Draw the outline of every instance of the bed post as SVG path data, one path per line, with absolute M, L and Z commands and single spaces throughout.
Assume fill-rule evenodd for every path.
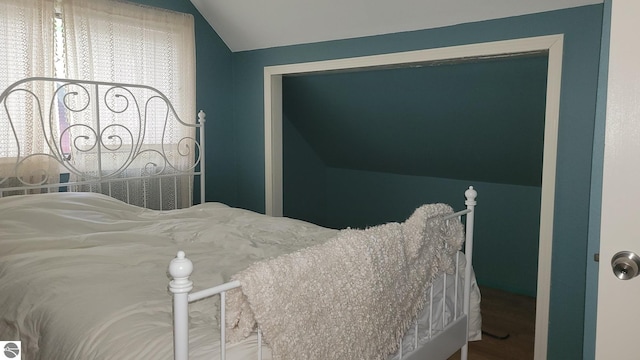
M 200 163 L 199 161 L 200 169 L 200 204 L 205 204 L 205 129 L 206 115 L 204 111 L 200 110 L 198 114 L 198 120 L 200 127 L 200 138 L 199 136 L 200 144 Z
M 473 242 L 474 224 L 474 220 L 477 192 L 471 185 L 465 192 L 465 205 L 470 212 L 466 215 L 466 227 L 465 252 L 466 264 L 465 268 L 464 299 L 464 312 L 467 316 L 467 327 L 466 334 L 468 339 L 468 332 L 469 328 L 468 324 L 470 311 L 470 302 L 471 280 L 472 262 Z M 468 340 L 461 350 L 461 360 L 466 360 L 468 356 Z
M 188 279 L 193 270 L 193 264 L 185 255 L 184 251 L 178 251 L 176 258 L 172 259 L 169 266 L 169 272 L 173 280 L 170 280 L 169 289 L 173 294 L 173 310 L 174 332 L 174 360 L 188 360 L 189 335 L 188 324 L 188 296 L 193 287 L 193 283 Z

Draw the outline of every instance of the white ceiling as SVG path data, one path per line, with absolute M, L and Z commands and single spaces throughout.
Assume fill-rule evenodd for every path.
M 190 0 L 233 52 L 281 46 L 384 34 L 440 27 L 464 23 L 535 13 L 600 3 L 604 0 L 315 0 Z

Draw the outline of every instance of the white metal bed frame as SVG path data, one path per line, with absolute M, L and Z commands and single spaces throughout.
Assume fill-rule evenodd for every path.
M 225 319 L 226 292 L 242 286 L 237 280 L 192 293 L 193 283 L 189 278 L 193 271 L 193 264 L 186 256 L 184 252 L 179 251 L 176 257 L 170 262 L 169 271 L 172 279 L 169 284 L 169 289 L 173 295 L 174 347 L 174 360 L 189 360 L 189 303 L 216 295 L 220 296 L 220 319 Z M 399 349 L 400 359 L 410 360 L 427 359 L 446 359 L 461 348 L 461 360 L 466 360 L 468 356 L 468 343 L 472 266 L 465 266 L 463 294 L 459 294 L 457 290 L 459 253 L 456 259 L 456 273 L 453 275 L 456 283 L 454 287 L 455 296 L 453 315 L 452 319 L 445 327 L 443 331 L 437 333 L 426 343 L 418 347 L 418 325 L 416 321 L 415 350 L 407 358 L 403 357 L 401 343 Z M 447 219 L 466 216 L 465 233 L 465 256 L 466 264 L 472 264 L 474 218 L 477 193 L 473 187 L 469 187 L 465 192 L 465 209 L 443 217 Z M 220 360 L 226 360 L 226 336 L 224 320 L 221 320 L 220 331 Z M 262 339 L 260 329 L 256 335 L 258 344 L 257 359 L 262 359 Z M 458 313 L 457 304 L 458 296 L 464 296 L 462 313 Z M 430 313 L 433 314 L 433 301 L 430 301 Z M 444 304 L 442 312 L 449 311 Z M 433 300 L 433 291 L 431 287 L 431 300 Z
M 168 98 L 157 89 L 144 85 L 37 77 L 31 77 L 13 83 L 0 94 L 0 117 L 0 121 L 8 121 L 18 149 L 12 176 L 0 176 L 0 197 L 12 195 L 62 191 L 84 191 L 99 192 L 113 197 L 111 185 L 124 182 L 127 195 L 122 201 L 129 203 L 129 183 L 143 179 L 161 179 L 159 186 L 167 182 L 175 183 L 180 176 L 199 177 L 200 189 L 199 201 L 205 203 L 205 139 L 204 134 L 205 114 L 201 110 L 198 115 L 199 121 L 193 124 L 182 121 Z M 184 155 L 194 157 L 193 166 L 185 170 L 171 169 L 171 164 L 164 152 L 164 146 L 159 150 L 142 148 L 144 134 L 132 134 L 130 129 L 126 129 L 132 141 L 127 159 L 117 171 L 102 171 L 100 160 L 96 165 L 97 175 L 80 171 L 72 165 L 68 156 L 62 150 L 62 136 L 53 139 L 52 127 L 58 124 L 56 106 L 61 106 L 64 111 L 93 111 L 93 151 L 110 151 L 122 144 L 122 139 L 110 135 L 105 131 L 111 126 L 101 122 L 102 111 L 118 114 L 126 110 L 137 112 L 139 124 L 144 124 L 146 120 L 146 106 L 155 98 L 167 104 L 165 117 L 173 116 L 180 125 L 195 128 L 198 133 L 195 138 L 187 139 L 194 144 Z M 189 277 L 194 269 L 191 262 L 181 250 L 168 266 L 171 278 L 169 289 L 173 295 L 174 347 L 174 360 L 188 360 L 189 344 L 189 303 L 212 296 L 220 296 L 221 308 L 221 319 L 225 319 L 225 297 L 227 291 L 241 286 L 238 280 L 192 293 L 193 284 Z M 406 357 L 402 356 L 402 344 L 400 344 L 400 359 L 415 360 L 425 358 L 445 359 L 461 348 L 462 360 L 467 359 L 467 346 L 472 272 L 471 266 L 465 266 L 463 294 L 458 293 L 458 274 L 454 275 L 456 297 L 463 296 L 463 310 L 457 309 L 457 299 L 453 314 L 453 320 L 447 324 L 444 330 L 433 334 L 429 341 L 419 347 L 417 331 L 415 341 L 416 350 Z M 48 151 L 41 153 L 22 156 L 19 151 L 20 142 L 6 101 L 17 93 L 26 94 L 34 101 L 34 126 L 39 126 L 50 136 L 46 138 Z M 34 183 L 21 180 L 19 173 L 22 163 L 34 156 L 44 156 L 54 160 L 60 165 L 60 173 L 76 174 L 82 181 L 63 181 L 51 178 L 46 169 L 42 169 L 42 179 Z M 477 192 L 470 186 L 465 192 L 465 209 L 450 215 L 449 218 L 466 216 L 465 260 L 468 265 L 472 263 L 474 217 Z M 148 164 L 153 170 L 146 176 L 123 176 L 124 172 L 139 155 L 151 151 L 165 162 Z M 40 99 L 32 89 L 37 86 L 50 86 L 54 95 L 49 99 Z M 67 104 L 68 97 L 78 96 L 78 91 L 85 93 L 88 100 L 79 108 Z M 221 338 L 220 355 L 221 360 L 226 358 L 225 326 L 220 327 Z M 117 109 L 107 101 L 109 96 L 124 100 L 125 106 Z M 139 100 L 135 94 L 140 89 L 151 92 L 152 96 Z M 262 346 L 261 332 L 257 331 L 258 343 L 257 358 L 262 359 Z M 143 207 L 147 207 L 147 193 L 153 193 L 156 189 L 146 189 Z M 9 178 L 17 179 L 18 185 L 7 186 Z M 74 86 L 74 91 L 59 92 Z M 459 255 L 456 261 L 456 273 L 458 268 Z M 432 300 L 430 311 L 435 311 Z M 75 145 L 76 139 L 72 139 L 70 144 Z M 443 306 L 443 313 L 450 310 Z M 189 205 L 195 200 L 190 197 Z M 189 195 L 194 190 L 190 186 Z M 160 210 L 164 210 L 160 201 Z

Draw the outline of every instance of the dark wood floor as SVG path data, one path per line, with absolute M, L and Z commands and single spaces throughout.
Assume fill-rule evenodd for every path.
M 481 287 L 481 307 L 483 326 L 483 331 L 500 336 L 510 335 L 507 339 L 501 340 L 484 334 L 481 341 L 469 343 L 469 360 L 524 360 L 533 359 L 534 349 L 535 307 L 535 298 L 513 294 L 489 288 Z M 459 353 L 452 356 L 449 360 L 461 359 Z

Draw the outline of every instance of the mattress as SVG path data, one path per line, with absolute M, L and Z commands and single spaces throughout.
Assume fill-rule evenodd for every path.
M 208 203 L 185 209 L 160 212 L 132 206 L 103 195 L 88 193 L 54 193 L 28 196 L 13 196 L 0 199 L 0 340 L 22 340 L 24 359 L 172 359 L 172 319 L 167 270 L 168 262 L 179 250 L 183 250 L 194 263 L 193 281 L 197 290 L 224 283 L 234 274 L 256 261 L 290 252 L 325 241 L 334 236 L 337 231 L 294 219 L 270 217 L 242 209 L 232 208 L 220 203 Z M 190 359 L 204 359 L 219 355 L 218 298 L 197 301 L 190 305 Z M 254 336 L 227 347 L 227 358 L 232 359 L 254 357 L 257 341 Z M 263 358 L 270 358 L 267 348 Z

